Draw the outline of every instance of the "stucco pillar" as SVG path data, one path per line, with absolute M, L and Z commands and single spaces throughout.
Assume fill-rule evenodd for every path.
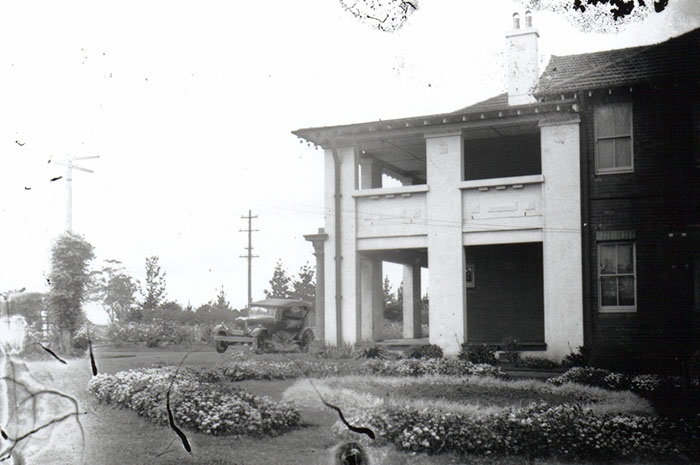
M 359 291 L 358 274 L 359 269 L 356 248 L 356 225 L 355 200 L 351 194 L 357 189 L 358 175 L 358 154 L 354 147 L 337 148 L 339 168 L 340 231 L 336 231 L 335 200 L 335 163 L 332 149 L 325 149 L 325 230 L 328 235 L 324 250 L 325 266 L 325 290 L 327 298 L 325 304 L 325 337 L 327 342 L 337 344 L 341 342 L 352 344 L 360 338 Z M 340 289 L 337 285 L 336 261 L 339 261 L 340 277 Z M 340 256 L 336 257 L 336 243 L 340 244 Z M 340 300 L 340 310 L 337 309 L 336 298 L 339 294 Z
M 378 341 L 382 339 L 382 330 L 384 306 L 382 280 L 383 267 L 381 260 L 368 257 L 361 257 L 360 261 L 361 309 L 361 341 Z
M 382 188 L 382 171 L 374 158 L 365 157 L 360 159 L 360 189 Z
M 324 232 L 324 228 L 319 228 L 318 233 L 303 236 L 306 240 L 312 242 L 316 259 L 315 290 L 314 314 L 312 320 L 314 327 L 315 338 L 318 340 L 324 340 L 325 328 L 325 271 L 324 252 L 325 247 L 324 243 L 328 237 Z
M 403 265 L 403 337 L 409 339 L 414 339 L 421 338 L 422 334 L 421 329 L 421 275 L 421 270 L 420 266 L 414 265 Z
M 559 359 L 583 344 L 582 250 L 581 235 L 581 205 L 579 119 L 578 115 L 567 115 L 566 119 L 555 121 L 544 121 L 540 123 L 542 159 L 542 171 L 545 181 L 543 185 L 543 258 L 544 286 L 544 325 L 548 356 Z
M 426 135 L 426 151 L 427 181 L 429 188 L 427 195 L 428 229 L 428 264 L 430 272 L 429 296 L 430 300 L 430 342 L 441 346 L 446 354 L 456 354 L 466 337 L 466 313 L 465 264 L 461 222 L 462 216 L 462 200 L 459 184 L 463 179 L 463 157 L 464 145 L 461 133 L 450 134 Z

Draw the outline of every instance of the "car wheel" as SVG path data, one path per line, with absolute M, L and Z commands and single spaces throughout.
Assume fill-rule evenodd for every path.
M 302 338 L 300 342 L 300 348 L 301 352 L 305 353 L 309 351 L 310 346 L 314 338 L 313 333 L 307 332 L 302 336 Z
M 215 344 L 215 348 L 216 352 L 220 353 L 224 353 L 227 349 L 228 345 L 226 342 L 222 341 L 216 341 Z
M 257 350 L 264 351 L 268 350 L 270 348 L 271 342 L 270 336 L 266 333 L 262 333 L 254 338 L 253 344 L 253 348 Z

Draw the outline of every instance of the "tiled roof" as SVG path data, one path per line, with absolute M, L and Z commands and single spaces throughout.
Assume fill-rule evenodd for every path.
M 565 92 L 639 83 L 679 76 L 700 75 L 700 28 L 658 44 L 577 55 L 561 56 L 552 56 L 535 89 L 535 95 Z
M 508 107 L 508 100 L 507 93 L 503 93 L 498 95 L 482 101 L 476 103 L 460 109 L 452 113 L 460 113 L 482 111 L 487 111 L 496 110 Z

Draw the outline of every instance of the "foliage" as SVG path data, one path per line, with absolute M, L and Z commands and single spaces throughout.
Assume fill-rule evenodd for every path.
M 91 379 L 88 388 L 101 402 L 129 408 L 159 424 L 167 424 L 167 413 L 164 407 L 166 393 L 172 384 L 171 403 L 174 418 L 178 424 L 205 434 L 220 435 L 261 435 L 277 434 L 297 426 L 300 420 L 299 413 L 292 407 L 250 394 L 242 390 L 217 383 L 210 383 L 198 376 L 196 371 L 184 369 L 176 374 L 174 368 L 153 368 L 99 375 Z
M 590 353 L 588 349 L 583 346 L 579 346 L 576 350 L 565 356 L 562 361 L 562 365 L 566 367 L 584 367 L 590 365 Z
M 222 286 L 219 291 L 215 299 L 210 304 L 215 311 L 222 312 L 231 311 L 232 309 L 230 303 L 227 299 L 223 286 Z
M 547 358 L 531 356 L 526 356 L 520 358 L 514 362 L 515 367 L 523 368 L 536 369 L 552 369 L 556 368 L 560 366 L 557 362 Z
M 129 322 L 122 323 L 118 322 L 109 325 L 107 335 L 108 339 L 113 343 L 119 345 L 126 343 L 137 344 L 144 344 L 148 347 L 157 347 L 161 345 L 172 344 L 181 344 L 194 342 L 193 333 L 191 327 L 178 324 L 172 321 L 156 320 L 149 323 Z
M 315 278 L 315 270 L 307 263 L 300 268 L 297 278 L 292 282 L 291 287 L 292 285 L 291 297 L 295 299 L 299 299 L 313 304 L 315 301 L 316 283 Z
M 48 304 L 48 294 L 37 292 L 29 292 L 27 293 L 19 293 L 13 296 L 7 301 L 8 309 L 10 315 L 22 315 L 29 326 L 41 325 L 41 311 L 46 309 Z
M 589 367 L 573 367 L 563 374 L 546 381 L 555 385 L 560 385 L 566 383 L 574 383 L 614 390 L 627 389 L 630 381 L 628 376 L 614 373 L 608 370 Z
M 286 271 L 280 258 L 278 260 L 273 271 L 273 275 L 269 282 L 270 288 L 269 290 L 264 290 L 266 298 L 291 298 L 291 280 Z
M 352 358 L 353 346 L 348 344 L 342 344 L 338 346 L 326 343 L 320 340 L 314 340 L 309 349 L 309 354 L 317 358 L 324 359 L 339 360 Z
M 143 313 L 141 318 L 150 319 L 157 308 L 164 303 L 166 296 L 166 283 L 165 279 L 166 273 L 162 271 L 159 262 L 159 257 L 154 255 L 146 258 L 145 265 L 146 274 L 145 283 L 145 287 L 141 291 L 143 300 L 140 305 Z
M 403 321 L 403 284 L 401 283 L 396 293 L 394 293 L 388 276 L 385 276 L 383 283 L 384 307 L 384 318 L 390 321 L 395 321 L 399 322 Z
M 349 423 L 371 428 L 377 435 L 376 444 L 393 444 L 404 450 L 429 453 L 452 452 L 462 454 L 501 455 L 525 455 L 531 458 L 555 456 L 570 459 L 608 459 L 618 457 L 634 458 L 651 457 L 698 458 L 700 453 L 698 442 L 700 438 L 700 416 L 688 422 L 676 422 L 659 418 L 625 414 L 597 414 L 579 405 L 566 404 L 554 406 L 542 402 L 520 407 L 503 409 L 487 415 L 475 415 L 465 412 L 422 409 L 412 405 L 381 405 L 350 416 Z
M 127 321 L 132 313 L 132 309 L 136 302 L 136 293 L 139 288 L 138 284 L 126 271 L 120 262 L 116 260 L 105 260 L 105 266 L 100 270 L 93 274 L 90 291 L 91 295 L 91 299 L 96 300 L 101 302 L 108 315 L 110 322 L 121 321 Z
M 495 364 L 496 360 L 495 355 L 496 347 L 491 345 L 483 344 L 462 343 L 460 349 L 458 356 L 458 359 L 480 364 Z
M 52 247 L 51 260 L 51 270 L 49 278 L 51 288 L 49 295 L 50 307 L 54 321 L 61 332 L 61 349 L 65 352 L 69 351 L 73 334 L 80 324 L 83 317 L 81 306 L 85 299 L 89 280 L 88 265 L 94 257 L 94 248 L 81 236 L 70 232 L 66 232 L 57 238 Z
M 404 353 L 405 357 L 410 358 L 416 359 L 431 358 L 443 358 L 443 351 L 441 347 L 432 343 L 427 345 L 423 345 L 413 346 L 407 349 Z
M 387 350 L 382 347 L 375 344 L 371 344 L 371 345 L 359 348 L 355 353 L 355 357 L 361 359 L 383 359 L 387 358 Z
M 499 355 L 498 360 L 502 362 L 516 364 L 521 358 L 520 349 L 520 345 L 517 340 L 513 340 L 503 345 L 502 351 Z

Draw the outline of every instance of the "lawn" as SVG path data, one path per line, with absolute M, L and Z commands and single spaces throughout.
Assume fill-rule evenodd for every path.
M 337 414 L 319 403 L 306 407 L 300 404 L 301 427 L 281 435 L 270 437 L 216 437 L 185 430 L 192 447 L 192 455 L 186 452 L 174 432 L 166 426 L 156 426 L 129 410 L 115 408 L 100 403 L 87 390 L 87 384 L 91 377 L 90 364 L 87 359 L 73 359 L 65 365 L 53 360 L 27 362 L 27 371 L 32 377 L 32 386 L 53 389 L 74 397 L 85 414 L 70 418 L 40 432 L 35 439 L 24 444 L 26 464 L 70 464 L 83 462 L 91 464 L 178 464 L 257 465 L 281 463 L 330 464 L 331 450 L 340 442 L 331 429 L 338 419 Z M 178 365 L 187 353 L 184 365 L 194 367 L 224 366 L 234 358 L 234 350 L 220 355 L 208 347 L 189 347 L 178 350 L 145 350 L 139 347 L 118 349 L 104 347 L 96 349 L 97 367 L 102 374 L 157 365 Z M 479 388 L 460 387 L 456 390 L 447 384 L 432 383 L 441 386 L 434 390 L 425 385 L 414 388 L 376 384 L 362 387 L 368 394 L 378 397 L 405 397 L 456 400 L 468 398 L 497 406 L 502 403 L 527 402 L 533 395 L 524 388 L 522 396 L 497 396 L 488 386 Z M 530 460 L 525 457 L 494 457 L 472 456 L 466 458 L 448 454 L 432 456 L 403 452 L 388 446 L 369 450 L 374 464 L 415 464 L 441 465 L 467 463 L 474 464 L 565 464 L 555 460 Z M 256 380 L 233 383 L 248 392 L 278 400 L 289 397 L 289 391 L 304 380 L 260 381 Z M 42 403 L 35 417 L 40 424 L 51 418 L 73 412 L 73 404 L 62 398 L 52 398 Z M 567 401 L 567 393 L 554 392 L 549 400 Z M 346 386 L 360 389 L 359 381 L 352 387 L 349 379 L 336 381 Z M 288 356 L 267 356 L 255 355 L 254 358 L 284 359 Z M 339 391 L 331 379 L 329 389 Z

